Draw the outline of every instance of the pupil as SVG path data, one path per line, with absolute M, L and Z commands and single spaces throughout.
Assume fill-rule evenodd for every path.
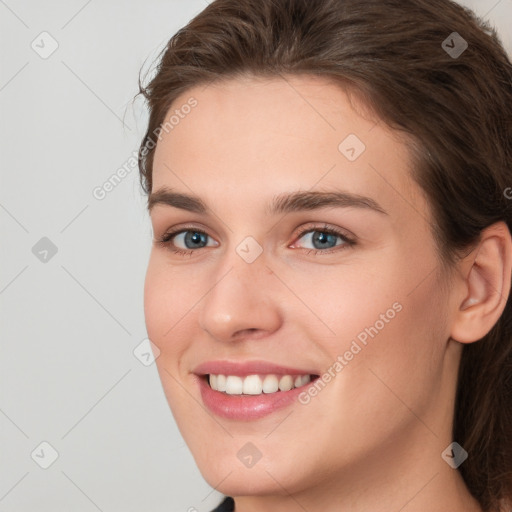
M 335 243 L 336 238 L 333 234 L 321 232 L 317 232 L 313 237 L 313 242 L 318 243 L 321 245 L 329 244 L 329 241 Z M 189 232 L 186 237 L 186 241 L 190 241 L 194 244 L 202 243 L 200 241 L 206 242 L 203 239 L 205 235 L 197 232 Z M 189 237 L 190 233 L 193 234 Z
M 201 242 L 201 239 L 205 236 L 202 234 L 197 232 L 189 232 L 187 235 L 188 241 L 190 241 L 191 240 L 193 244 L 196 244 Z M 190 233 L 192 233 L 191 237 L 190 235 L 189 237 Z
M 334 235 L 327 233 L 319 232 L 315 232 L 318 233 L 313 236 L 313 241 L 315 242 L 319 242 L 320 244 L 324 244 L 328 242 L 329 237 L 330 237 L 332 242 L 334 238 L 334 244 L 335 242 L 335 235 Z

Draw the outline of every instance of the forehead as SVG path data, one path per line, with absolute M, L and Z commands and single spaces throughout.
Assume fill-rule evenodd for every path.
M 269 78 L 237 78 L 190 89 L 175 100 L 165 119 L 174 115 L 172 128 L 162 134 L 155 151 L 153 170 L 153 190 L 166 186 L 194 193 L 207 199 L 215 197 L 236 200 L 236 195 L 244 195 L 246 207 L 254 199 L 277 194 L 285 190 L 342 188 L 353 193 L 372 195 L 388 210 L 398 209 L 400 213 L 424 202 L 421 192 L 410 176 L 411 161 L 406 141 L 369 113 L 368 108 L 331 81 L 313 76 L 289 76 Z M 183 108 L 189 104 L 195 104 L 194 108 Z

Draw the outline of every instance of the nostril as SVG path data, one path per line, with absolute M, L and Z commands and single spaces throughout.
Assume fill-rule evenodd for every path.
M 242 340 L 245 338 L 256 339 L 265 335 L 266 334 L 262 331 L 260 334 L 256 334 L 261 330 L 257 328 L 250 328 L 242 330 L 236 332 L 234 336 L 233 335 L 234 340 Z

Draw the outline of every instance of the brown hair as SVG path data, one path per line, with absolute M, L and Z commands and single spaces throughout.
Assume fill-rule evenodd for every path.
M 410 150 L 415 162 L 412 174 L 430 202 L 435 220 L 432 229 L 444 264 L 449 268 L 462 251 L 478 241 L 481 230 L 502 219 L 512 232 L 512 203 L 503 192 L 512 184 L 512 66 L 494 29 L 468 9 L 447 0 L 216 0 L 171 38 L 159 59 L 158 71 L 145 88 L 139 80 L 140 93 L 146 98 L 150 114 L 148 128 L 139 150 L 140 183 L 147 194 L 152 190 L 152 163 L 159 130 L 172 103 L 181 94 L 195 86 L 242 75 L 273 76 L 308 74 L 335 80 L 357 93 L 380 119 L 411 139 Z M 486 512 L 499 508 L 500 500 L 512 500 L 512 294 L 499 321 L 482 340 L 464 346 L 458 377 L 453 437 L 470 455 L 459 469 L 470 491 Z M 462 49 L 461 41 L 455 31 L 469 44 L 462 54 L 454 54 L 451 49 Z

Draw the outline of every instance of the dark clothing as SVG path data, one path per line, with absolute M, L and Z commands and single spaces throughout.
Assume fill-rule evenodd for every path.
M 229 497 L 225 497 L 224 501 L 216 508 L 211 512 L 233 512 L 234 510 L 234 502 L 233 498 Z

